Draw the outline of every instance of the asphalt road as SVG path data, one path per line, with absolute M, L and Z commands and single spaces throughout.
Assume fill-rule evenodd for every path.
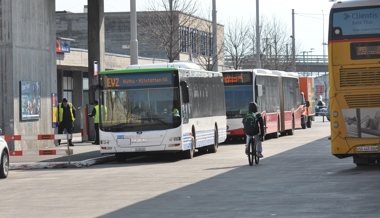
M 124 163 L 111 162 L 84 168 L 21 170 L 12 171 L 7 179 L 0 180 L 1 206 L 0 217 L 65 217 L 90 217 L 113 218 L 129 217 L 133 218 L 188 217 L 227 218 L 244 217 L 285 217 L 289 218 L 300 217 L 367 217 L 380 217 L 380 181 L 379 166 L 357 167 L 350 159 L 338 159 L 330 154 L 329 122 L 323 122 L 318 116 L 311 129 L 296 130 L 294 136 L 286 136 L 265 141 L 263 145 L 264 156 L 259 165 L 249 166 L 242 143 L 227 143 L 220 145 L 217 153 L 198 155 L 192 160 L 183 160 L 171 155 L 141 157 L 128 160 Z

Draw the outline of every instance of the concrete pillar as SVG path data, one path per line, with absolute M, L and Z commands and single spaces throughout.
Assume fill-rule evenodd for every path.
M 55 41 L 56 37 L 55 18 L 55 1 L 47 0 L 19 1 L 9 0 L 2 0 L 0 3 L 0 33 L 0 90 L 2 94 L 0 96 L 0 119 L 2 135 L 18 134 L 23 135 L 53 134 L 52 119 L 51 92 L 57 92 L 56 82 L 56 62 Z M 20 81 L 27 81 L 40 82 L 41 86 L 41 92 L 40 119 L 22 121 L 20 110 L 23 107 L 20 102 Z M 10 149 L 29 149 L 49 147 L 54 147 L 54 142 L 49 140 L 39 141 L 23 141 L 9 142 Z
M 89 88 L 93 85 L 98 84 L 98 77 L 94 77 L 94 61 L 97 61 L 98 65 L 98 71 L 101 71 L 105 69 L 105 54 L 104 56 L 105 48 L 105 40 L 104 17 L 104 0 L 88 0 L 88 56 L 89 64 L 88 62 Z M 93 101 L 88 103 L 93 104 Z
M 83 101 L 83 73 L 80 71 L 73 71 L 73 87 L 72 98 L 72 102 L 76 109 L 76 118 L 74 122 L 74 133 L 76 133 L 80 132 L 80 114 L 78 108 L 84 104 Z

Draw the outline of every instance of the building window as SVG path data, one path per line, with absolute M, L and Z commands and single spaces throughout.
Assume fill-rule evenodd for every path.
M 204 56 L 206 55 L 207 43 L 207 33 L 205 32 L 201 32 L 200 35 L 201 35 L 200 40 L 200 53 L 203 57 Z
M 62 83 L 63 87 L 63 97 L 68 99 L 67 100 L 70 102 L 72 102 L 73 84 L 73 78 L 72 71 L 63 71 L 63 79 Z
M 209 47 L 208 51 L 209 51 L 208 55 L 211 56 L 213 55 L 213 37 L 210 33 L 209 38 Z
M 190 39 L 191 49 L 191 53 L 194 54 L 192 55 L 197 54 L 197 39 L 198 31 L 195 29 L 190 29 Z
M 181 26 L 180 29 L 181 45 L 181 52 L 188 52 L 188 27 L 185 27 Z

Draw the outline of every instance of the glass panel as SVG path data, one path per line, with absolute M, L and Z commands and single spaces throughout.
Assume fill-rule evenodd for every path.
M 226 86 L 225 89 L 226 112 L 227 118 L 237 118 L 241 117 L 242 118 L 248 111 L 248 106 L 251 101 L 253 101 L 253 90 L 252 85 L 240 85 L 236 86 Z
M 333 15 L 333 35 L 339 36 L 358 35 L 363 35 L 380 34 L 380 7 L 372 7 L 370 8 L 360 9 L 354 10 L 336 11 Z
M 181 113 L 180 114 L 179 95 L 179 88 L 166 87 L 164 88 L 127 89 L 107 90 L 103 90 L 101 94 L 106 110 L 107 116 L 101 116 L 105 119 L 101 121 L 101 129 L 104 131 L 112 131 L 116 132 L 129 131 L 158 130 L 172 128 L 179 126 Z

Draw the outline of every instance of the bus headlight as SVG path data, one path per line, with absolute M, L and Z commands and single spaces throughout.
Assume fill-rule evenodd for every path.
M 110 140 L 100 140 L 100 144 L 110 144 L 109 141 Z
M 172 137 L 168 140 L 173 141 L 180 141 L 181 139 L 181 137 Z
M 338 128 L 339 126 L 338 122 L 334 122 L 333 125 L 335 128 Z
M 335 110 L 332 114 L 334 118 L 335 116 L 335 119 L 338 115 L 338 112 L 336 111 Z

